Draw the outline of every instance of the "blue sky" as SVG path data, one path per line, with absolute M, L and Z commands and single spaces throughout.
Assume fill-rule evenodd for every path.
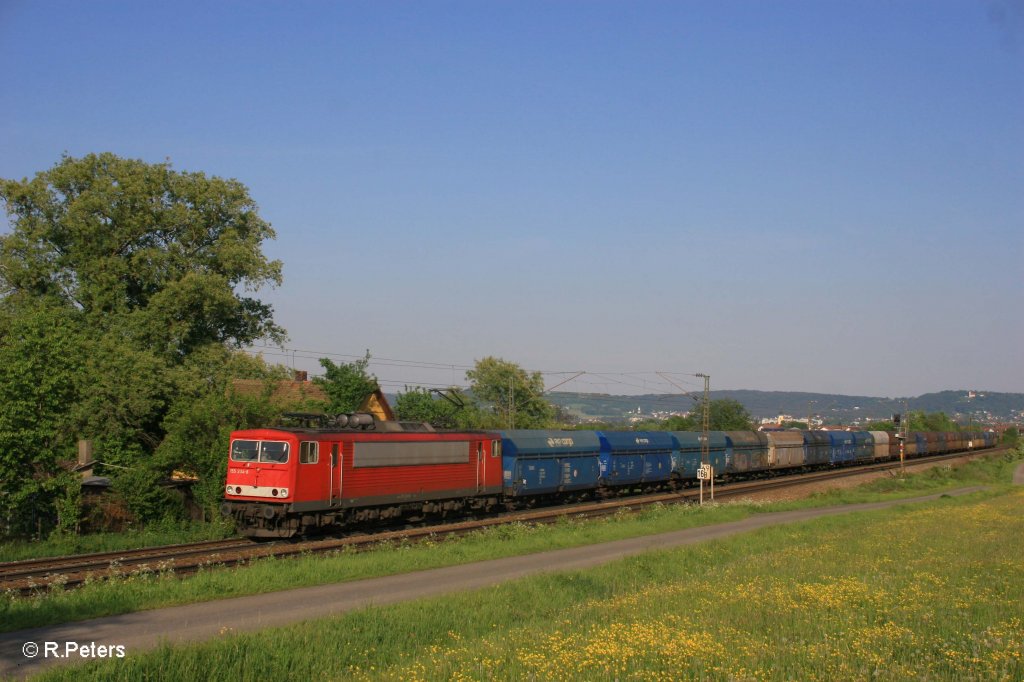
M 311 371 L 322 352 L 416 361 L 372 366 L 390 391 L 403 383 L 462 383 L 462 367 L 491 354 L 546 372 L 591 372 L 566 389 L 620 392 L 675 390 L 651 372 L 710 373 L 714 387 L 904 396 L 951 387 L 1024 392 L 1024 5 L 1018 2 L 371 2 L 67 3 L 0 0 L 0 177 L 26 177 L 55 164 L 62 155 L 105 151 L 241 180 L 279 234 L 265 251 L 284 262 L 285 284 L 263 294 L 290 335 L 288 363 Z

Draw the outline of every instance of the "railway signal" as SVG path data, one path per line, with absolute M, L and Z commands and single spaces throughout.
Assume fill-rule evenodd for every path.
M 714 474 L 713 467 L 709 464 L 702 464 L 698 467 L 697 476 L 700 482 L 700 504 L 703 504 L 704 481 L 706 480 L 710 481 L 711 491 L 711 500 L 713 503 L 714 497 Z

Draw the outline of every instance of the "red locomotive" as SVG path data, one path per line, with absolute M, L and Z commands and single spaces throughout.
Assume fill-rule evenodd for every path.
M 401 517 L 410 518 L 469 510 L 488 510 L 498 504 L 502 489 L 501 435 L 483 432 L 434 432 L 424 425 L 377 422 L 369 415 L 346 415 L 326 428 L 273 428 L 236 431 L 231 437 L 223 514 L 232 516 L 250 537 L 291 537 L 329 526 Z

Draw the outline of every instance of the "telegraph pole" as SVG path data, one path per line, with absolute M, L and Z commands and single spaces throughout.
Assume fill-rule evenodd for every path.
M 510 430 L 514 429 L 515 402 L 514 393 L 514 377 L 510 377 L 509 396 L 509 428 Z
M 709 426 L 710 422 L 709 389 L 710 376 L 703 373 L 699 373 L 694 376 L 704 379 L 704 389 L 702 423 L 702 427 L 703 433 L 701 449 L 701 460 L 702 464 L 709 464 Z

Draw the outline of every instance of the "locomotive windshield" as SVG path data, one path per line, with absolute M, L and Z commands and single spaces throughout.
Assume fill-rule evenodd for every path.
M 288 446 L 287 442 L 272 441 L 236 440 L 232 442 L 230 457 L 232 461 L 242 462 L 285 463 L 288 459 Z

